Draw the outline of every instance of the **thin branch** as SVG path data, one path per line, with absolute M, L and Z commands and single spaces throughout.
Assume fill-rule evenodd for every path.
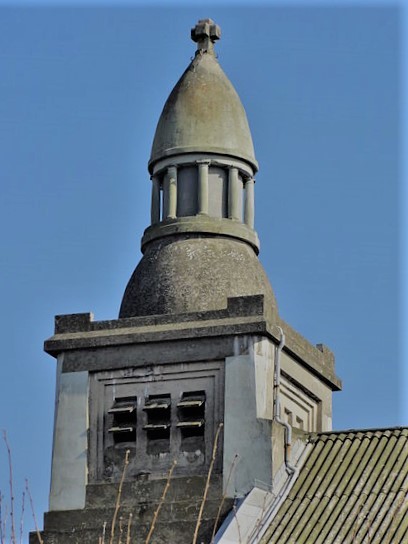
M 4 544 L 5 542 L 4 537 L 5 539 L 5 535 L 3 529 L 3 507 L 2 509 L 3 504 L 2 503 L 4 498 L 0 491 L 0 544 Z
M 239 455 L 235 454 L 234 458 L 230 466 L 230 468 L 226 482 L 225 488 L 217 513 L 216 519 L 214 524 L 213 531 L 210 543 L 213 544 L 218 524 L 221 514 L 222 510 L 227 494 L 229 485 L 232 475 L 234 469 L 239 459 Z
M 23 491 L 22 496 L 21 509 L 20 528 L 20 538 L 19 540 L 20 544 L 22 544 L 23 536 L 23 525 L 24 519 L 25 501 L 25 491 Z
M 119 535 L 118 544 L 122 544 L 123 526 L 123 516 L 120 516 L 119 519 Z
M 267 494 L 266 491 L 263 500 L 263 502 L 261 512 L 251 533 L 251 537 L 253 535 L 257 535 L 258 532 L 261 526 L 266 508 L 266 504 Z
M 242 541 L 240 527 L 237 516 L 237 510 L 236 505 L 234 502 L 233 508 L 235 520 L 237 525 L 238 537 L 238 543 L 241 544 L 242 544 Z
M 10 508 L 11 530 L 11 542 L 14 544 L 16 541 L 15 529 L 14 512 L 14 501 L 13 480 L 12 459 L 11 454 L 11 450 L 8 442 L 6 430 L 3 430 L 3 439 L 5 443 L 7 451 L 8 456 L 9 472 L 9 479 L 10 501 Z
M 8 510 L 8 506 L 6 503 L 5 506 L 3 514 L 2 527 L 3 543 L 6 544 L 7 544 L 6 540 L 7 536 L 7 530 Z M 3 498 L 4 500 L 4 495 Z
M 150 529 L 145 541 L 145 544 L 149 544 L 152 535 L 154 531 L 155 525 L 161 508 L 164 502 L 167 492 L 169 488 L 173 472 L 176 466 L 177 462 L 175 459 L 169 471 L 166 483 L 160 500 L 157 508 L 154 513 Z
M 201 503 L 196 525 L 192 544 L 197 544 L 198 533 L 201 523 L 201 521 L 205 504 L 210 484 L 210 481 L 216 457 L 219 435 L 221 430 L 223 426 L 223 423 L 220 423 L 217 430 L 215 437 L 211 461 L 207 476 L 207 479 L 204 491 L 203 498 Z
M 29 498 L 30 505 L 33 519 L 34 521 L 35 529 L 39 543 L 40 544 L 44 544 L 39 530 L 36 518 L 33 502 L 30 490 L 29 491 L 28 481 L 26 478 L 25 482 L 26 486 L 26 492 Z
M 123 485 L 125 477 L 127 467 L 129 463 L 129 458 L 130 450 L 126 450 L 124 465 L 121 478 L 119 485 L 117 496 L 114 513 L 112 521 L 111 532 L 109 544 L 113 544 L 114 537 L 115 533 L 115 528 L 117 516 L 120 508 L 120 503 Z
M 131 531 L 131 527 L 133 514 L 131 513 L 129 513 L 128 524 L 127 529 L 127 533 L 126 544 L 130 544 Z
M 102 532 L 102 536 L 100 536 L 98 540 L 98 544 L 105 544 L 105 538 L 107 522 L 105 521 L 103 524 Z

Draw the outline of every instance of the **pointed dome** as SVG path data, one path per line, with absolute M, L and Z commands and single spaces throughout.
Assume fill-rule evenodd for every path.
M 184 153 L 211 153 L 227 155 L 245 160 L 257 171 L 258 166 L 254 153 L 253 143 L 245 111 L 237 93 L 220 66 L 214 54 L 212 43 L 219 35 L 205 42 L 193 33 L 197 30 L 193 28 L 192 35 L 194 40 L 198 42 L 198 49 L 194 58 L 174 88 L 166 102 L 158 123 L 152 147 L 149 169 L 151 173 L 154 165 L 160 159 Z M 215 26 L 212 21 L 206 19 L 205 24 L 211 23 Z
M 160 118 L 154 139 L 149 167 L 152 183 L 151 225 L 146 229 L 142 241 L 143 256 L 128 283 L 121 304 L 119 318 L 220 310 L 227 308 L 229 298 L 257 295 L 263 295 L 270 316 L 277 315 L 277 306 L 274 294 L 265 272 L 258 258 L 259 242 L 254 227 L 254 171 L 258 170 L 246 115 L 238 95 L 216 60 L 213 50 L 214 42 L 220 35 L 220 29 L 211 19 L 198 21 L 192 32 L 192 39 L 198 43 L 198 50 L 195 57 L 169 96 Z

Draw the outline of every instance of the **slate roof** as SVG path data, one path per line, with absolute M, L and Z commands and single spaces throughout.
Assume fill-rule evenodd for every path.
M 400 544 L 408 542 L 408 427 L 391 429 L 335 432 L 311 435 L 312 448 L 292 488 L 271 522 L 261 544 L 338 544 L 342 543 L 365 544 Z

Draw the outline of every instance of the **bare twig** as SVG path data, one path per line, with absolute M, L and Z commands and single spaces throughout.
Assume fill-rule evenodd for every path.
M 217 430 L 215 437 L 211 461 L 207 476 L 207 479 L 202 500 L 198 516 L 196 525 L 192 544 L 197 544 L 198 533 L 201 523 L 201 521 L 205 504 L 210 484 L 210 481 L 216 457 L 219 435 L 221 430 L 223 426 L 223 423 L 220 423 Z
M 8 506 L 9 505 L 5 504 L 4 512 L 2 513 L 3 517 L 2 522 L 2 532 L 3 544 L 6 544 L 7 533 L 7 529 L 8 511 Z M 4 500 L 4 495 L 3 498 Z
M 133 514 L 131 513 L 129 513 L 128 524 L 127 529 L 127 533 L 126 544 L 130 544 L 131 531 L 131 527 Z
M 253 535 L 257 535 L 258 532 L 261 526 L 266 508 L 266 504 L 267 494 L 266 492 L 263 499 L 263 502 L 261 512 L 259 516 L 256 521 L 256 523 L 251 533 L 251 537 Z
M 235 454 L 234 458 L 230 466 L 230 468 L 226 482 L 225 488 L 217 513 L 216 519 L 214 524 L 213 531 L 211 539 L 211 544 L 213 544 L 218 524 L 221 514 L 224 503 L 226 498 L 231 477 L 234 469 L 239 459 L 239 455 Z
M 169 471 L 166 483 L 160 500 L 157 508 L 154 513 L 150 529 L 145 541 L 145 544 L 149 544 L 152 535 L 154 531 L 155 525 L 161 508 L 164 502 L 167 492 L 169 488 L 173 472 L 176 466 L 177 462 L 175 459 Z
M 119 485 L 116 502 L 115 507 L 114 515 L 113 516 L 109 544 L 113 544 L 117 516 L 120 508 L 120 503 L 123 485 L 125 477 L 127 467 L 129 463 L 129 458 L 130 450 L 126 450 L 124 465 L 121 478 Z
M 33 502 L 30 490 L 29 489 L 28 481 L 26 478 L 25 483 L 26 487 L 25 489 L 29 499 L 32 515 L 34 521 L 35 529 L 39 543 L 40 544 L 44 544 L 39 530 L 34 509 Z
M 120 516 L 119 519 L 119 535 L 118 544 L 122 544 L 123 526 L 123 516 Z
M 3 439 L 5 443 L 7 451 L 8 456 L 9 472 L 9 481 L 10 503 L 10 510 L 11 532 L 11 542 L 14 543 L 16 542 L 15 528 L 14 511 L 14 501 L 13 478 L 12 461 L 11 454 L 11 450 L 8 442 L 7 435 L 6 431 L 4 429 L 2 433 L 3 435 Z
M 106 521 L 103 523 L 102 532 L 102 536 L 100 536 L 98 540 L 98 544 L 105 544 L 105 538 L 107 522 Z
M 22 496 L 21 510 L 20 527 L 20 536 L 19 540 L 20 544 L 22 544 L 23 534 L 23 525 L 24 519 L 25 501 L 25 491 L 23 491 Z
M 238 537 L 238 543 L 241 544 L 242 544 L 242 541 L 240 527 L 237 516 L 237 510 L 236 505 L 234 502 L 233 508 L 235 520 L 237 525 Z
M 3 528 L 3 498 L 4 498 L 0 491 L 0 544 L 4 544 L 5 542 L 4 537 L 5 539 L 5 536 Z

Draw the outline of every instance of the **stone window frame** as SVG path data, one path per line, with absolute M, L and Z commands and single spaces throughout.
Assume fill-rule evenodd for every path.
M 206 406 L 205 451 L 205 463 L 197 467 L 182 462 L 178 463 L 175 474 L 185 475 L 190 474 L 205 474 L 210 464 L 213 440 L 219 423 L 223 421 L 224 405 L 223 395 L 224 387 L 224 360 L 207 362 L 177 363 L 168 363 L 164 365 L 150 365 L 90 373 L 89 417 L 88 480 L 93 483 L 107 481 L 103 476 L 104 467 L 105 417 L 105 387 L 114 384 L 130 384 L 134 383 L 136 388 L 148 383 L 161 384 L 163 393 L 167 391 L 166 382 L 175 387 L 174 383 L 184 392 L 193 391 L 198 383 L 202 383 L 206 381 L 212 383 L 212 392 L 208 396 L 208 402 Z M 157 472 L 152 472 L 151 477 L 162 477 L 173 460 L 169 458 L 163 462 L 163 467 L 159 463 Z M 221 470 L 223 446 L 220 442 L 218 457 L 214 467 L 215 471 Z M 177 411 L 177 398 L 172 401 L 172 410 Z M 136 478 L 129 465 L 128 473 L 130 479 Z M 109 481 L 117 481 L 120 477 L 117 472 Z M 178 432 L 181 436 L 181 431 L 174 425 L 173 433 Z M 144 460 L 141 456 L 140 461 L 135 461 L 136 465 L 140 462 L 145 466 Z

